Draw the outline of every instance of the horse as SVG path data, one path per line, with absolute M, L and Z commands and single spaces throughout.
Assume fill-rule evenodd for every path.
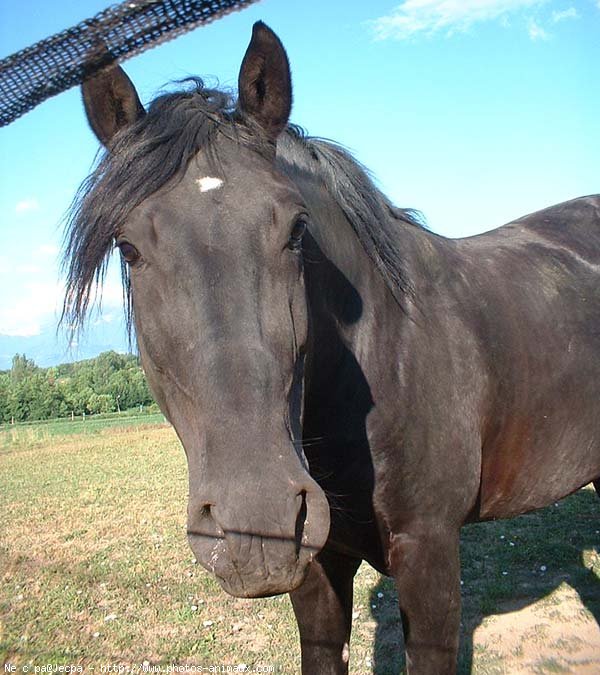
M 409 674 L 455 673 L 460 625 L 459 532 L 465 523 L 514 516 L 551 503 L 593 481 L 600 489 L 600 195 L 583 197 L 536 212 L 488 233 L 452 241 L 426 229 L 417 211 L 395 207 L 375 186 L 367 171 L 339 144 L 309 136 L 289 121 L 292 97 L 290 66 L 282 43 L 266 24 L 257 22 L 241 65 L 237 100 L 194 79 L 180 91 L 159 95 L 146 110 L 124 71 L 115 65 L 83 83 L 83 102 L 91 128 L 107 150 L 76 196 L 65 239 L 66 293 L 63 316 L 74 326 L 83 323 L 114 246 L 120 250 L 128 321 L 135 329 L 140 358 L 153 394 L 182 442 L 189 468 L 188 539 L 197 560 L 216 577 L 226 592 L 243 598 L 289 593 L 299 628 L 303 674 L 348 673 L 353 578 L 362 559 L 396 581 Z

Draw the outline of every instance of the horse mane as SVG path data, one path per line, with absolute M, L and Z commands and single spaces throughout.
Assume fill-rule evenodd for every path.
M 115 136 L 110 151 L 102 154 L 92 172 L 82 183 L 67 214 L 63 258 L 66 287 L 61 323 L 67 323 L 72 337 L 83 326 L 89 307 L 96 299 L 105 277 L 108 263 L 120 226 L 137 206 L 173 179 L 182 177 L 191 159 L 202 149 L 215 166 L 219 165 L 215 139 L 221 134 L 250 146 L 260 153 L 268 152 L 267 143 L 261 131 L 237 112 L 233 96 L 221 90 L 206 88 L 201 78 L 186 78 L 192 86 L 182 91 L 164 94 L 154 99 L 144 117 Z M 316 173 L 344 212 L 357 236 L 399 303 L 411 289 L 398 245 L 398 223 L 421 226 L 417 211 L 397 209 L 374 185 L 367 170 L 339 145 L 323 139 L 309 137 L 298 127 L 290 125 L 280 138 L 277 149 L 278 157 L 302 170 Z M 131 334 L 132 310 L 128 266 L 121 260 L 121 269 L 127 326 Z
M 405 225 L 424 229 L 422 214 L 414 209 L 402 209 L 394 206 L 384 194 L 375 186 L 370 172 L 343 146 L 327 139 L 309 136 L 301 127 L 290 125 L 278 144 L 278 158 L 290 166 L 292 177 L 295 171 L 305 172 L 323 183 L 333 199 L 341 208 L 360 242 L 383 278 L 399 305 L 403 308 L 407 296 L 411 296 L 414 291 L 406 269 L 400 246 L 400 228 Z
M 66 279 L 66 289 L 61 321 L 69 326 L 71 337 L 82 327 L 89 307 L 95 300 L 104 280 L 118 230 L 135 207 L 176 177 L 182 177 L 190 161 L 200 149 L 206 150 L 210 162 L 218 165 L 218 158 L 214 152 L 216 136 L 221 133 L 237 138 L 240 134 L 240 125 L 235 113 L 235 100 L 226 92 L 206 87 L 200 78 L 186 78 L 184 82 L 192 85 L 185 90 L 161 95 L 152 101 L 145 116 L 132 125 L 118 132 L 112 142 L 110 151 L 103 151 L 90 175 L 83 181 L 67 213 L 62 264 Z M 131 335 L 132 311 L 128 266 L 121 260 L 121 269 L 128 331 Z M 265 143 L 256 130 L 247 125 L 244 134 L 248 143 L 254 130 L 254 142 L 259 152 Z

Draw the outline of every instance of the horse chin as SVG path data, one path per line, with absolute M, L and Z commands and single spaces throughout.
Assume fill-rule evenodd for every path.
M 252 559 L 246 560 L 242 565 L 240 561 L 233 562 L 224 539 L 211 540 L 207 537 L 191 536 L 190 542 L 201 566 L 215 576 L 222 588 L 230 595 L 242 598 L 255 598 L 273 596 L 291 592 L 303 583 L 310 564 L 317 552 L 313 547 L 301 546 L 296 556 L 292 554 L 288 560 L 273 554 L 269 555 L 268 545 L 266 555 L 260 562 Z M 210 550 L 210 556 L 205 554 Z
M 290 575 L 280 574 L 272 574 L 267 578 L 258 578 L 242 576 L 236 574 L 225 577 L 221 577 L 217 575 L 217 579 L 223 590 L 234 597 L 245 598 L 258 598 L 275 596 L 291 592 L 300 586 L 306 577 L 308 570 L 309 563 L 297 567 Z

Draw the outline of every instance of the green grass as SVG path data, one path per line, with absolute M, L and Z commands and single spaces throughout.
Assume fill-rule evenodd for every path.
M 165 424 L 165 419 L 162 413 L 138 413 L 127 411 L 122 413 L 88 416 L 83 419 L 80 415 L 73 420 L 68 418 L 28 423 L 6 424 L 0 426 L 0 452 L 9 451 L 17 447 L 30 447 L 35 444 L 45 443 L 59 437 L 78 435 L 86 436 L 99 434 L 110 428 L 131 430 L 148 425 Z
M 0 662 L 61 664 L 148 663 L 278 665 L 278 672 L 297 673 L 300 667 L 297 631 L 288 596 L 261 600 L 239 600 L 226 595 L 212 578 L 194 563 L 185 536 L 187 477 L 184 454 L 172 430 L 158 416 L 132 420 L 70 421 L 0 430 Z M 485 617 L 537 604 L 553 624 L 565 621 L 557 589 L 566 583 L 579 593 L 582 627 L 600 617 L 600 501 L 589 488 L 547 509 L 511 520 L 464 527 L 462 542 L 464 623 L 460 672 L 511 673 L 508 663 L 520 663 L 522 645 L 511 654 L 470 639 Z M 403 667 L 400 625 L 393 583 L 364 564 L 357 574 L 350 670 L 353 675 L 399 673 Z M 568 640 L 530 668 L 530 672 L 567 672 L 563 655 L 570 653 Z M 546 640 L 541 630 L 535 640 Z

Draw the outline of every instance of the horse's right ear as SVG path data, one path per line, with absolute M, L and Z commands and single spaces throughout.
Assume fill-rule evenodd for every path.
M 134 86 L 129 78 L 120 66 L 114 66 L 97 74 L 83 83 L 82 88 L 83 100 L 88 121 L 96 136 L 105 147 L 109 147 L 114 135 L 120 130 L 130 125 L 146 114 Z

